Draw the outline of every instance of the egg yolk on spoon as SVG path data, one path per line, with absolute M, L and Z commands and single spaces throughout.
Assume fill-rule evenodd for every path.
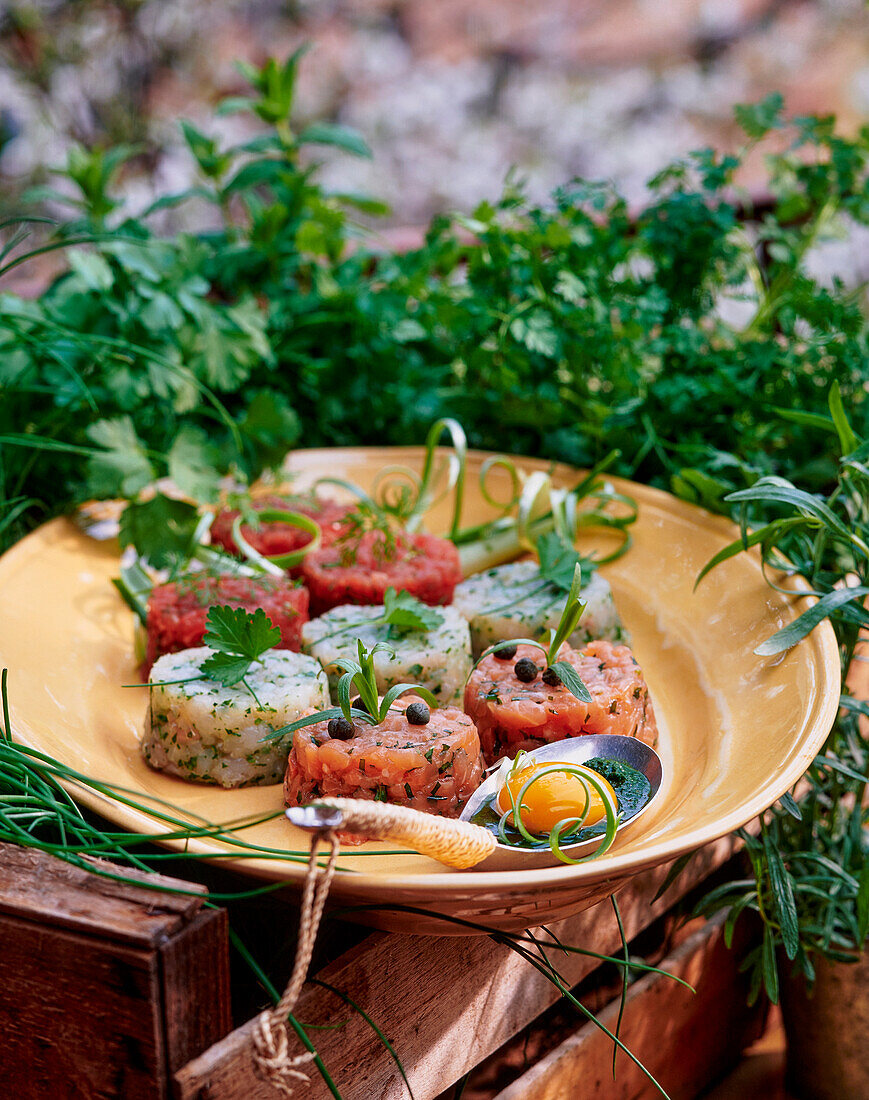
M 547 834 L 561 821 L 567 818 L 585 818 L 582 828 L 595 825 L 607 816 L 603 798 L 589 781 L 587 788 L 576 774 L 565 771 L 552 771 L 533 782 L 523 796 L 520 811 L 522 822 L 530 833 Z M 497 805 L 502 815 L 511 809 L 511 793 L 517 802 L 523 787 L 535 774 L 552 767 L 577 768 L 591 777 L 605 789 L 611 797 L 613 806 L 617 806 L 616 794 L 608 781 L 590 769 L 564 761 L 548 761 L 527 765 L 508 777 L 498 794 Z

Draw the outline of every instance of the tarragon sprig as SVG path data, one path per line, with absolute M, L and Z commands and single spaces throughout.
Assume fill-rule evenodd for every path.
M 378 693 L 374 657 L 379 652 L 388 652 L 392 658 L 396 655 L 387 643 L 378 642 L 368 651 L 361 640 L 357 640 L 358 660 L 354 661 L 348 658 L 339 658 L 335 663 L 345 672 L 338 681 L 337 692 L 339 705 L 315 714 L 305 716 L 267 735 L 263 740 L 271 740 L 305 727 L 341 717 L 351 721 L 358 719 L 373 725 L 383 722 L 396 698 L 411 690 L 435 709 L 439 706 L 438 700 L 428 689 L 409 683 L 396 684 L 389 689 L 381 700 Z M 353 689 L 357 692 L 364 709 L 353 707 L 351 699 Z
M 582 579 L 582 565 L 578 562 L 574 565 L 573 577 L 562 614 L 558 626 L 549 632 L 548 646 L 537 639 L 517 638 L 503 640 L 486 649 L 476 663 L 475 667 L 488 655 L 519 644 L 526 644 L 538 648 L 545 654 L 547 665 L 557 673 L 562 684 L 579 700 L 588 703 L 592 702 L 592 696 L 572 665 L 566 661 L 556 659 L 561 646 L 576 628 L 588 604 L 580 598 Z

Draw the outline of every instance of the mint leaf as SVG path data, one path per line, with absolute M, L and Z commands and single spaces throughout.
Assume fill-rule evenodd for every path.
M 444 618 L 442 614 L 430 606 L 420 601 L 404 590 L 396 592 L 395 588 L 389 587 L 384 594 L 384 615 L 378 620 L 378 624 L 387 625 L 400 632 L 429 631 L 442 625 Z
M 195 506 L 183 501 L 178 501 L 159 493 L 148 501 L 129 503 L 120 517 L 119 541 L 122 548 L 132 544 L 139 556 L 156 568 L 174 568 L 188 560 L 192 553 L 195 532 L 199 521 L 199 515 Z
M 251 614 L 242 608 L 233 608 L 227 605 L 210 607 L 206 622 L 207 629 L 203 639 L 205 645 L 217 651 L 202 664 L 202 672 L 209 678 L 216 680 L 226 686 L 232 686 L 242 681 L 249 670 L 251 664 L 280 641 L 280 630 L 274 626 L 261 607 Z

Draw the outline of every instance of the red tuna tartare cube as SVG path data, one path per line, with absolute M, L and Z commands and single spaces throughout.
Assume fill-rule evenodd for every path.
M 261 607 L 282 634 L 277 647 L 299 652 L 301 647 L 301 627 L 308 619 L 308 591 L 290 579 L 270 576 L 242 577 L 229 574 L 215 574 L 202 571 L 153 588 L 148 605 L 147 630 L 148 637 L 147 654 L 143 669 L 146 676 L 158 656 L 202 645 L 209 608 L 215 605 L 226 605 L 252 612 Z
M 343 532 L 343 520 L 355 505 L 317 497 L 311 493 L 285 496 L 277 495 L 259 498 L 251 503 L 254 511 L 278 510 L 295 512 L 314 520 L 321 529 L 321 545 L 329 545 Z M 277 556 L 298 551 L 312 539 L 309 532 L 285 522 L 262 522 L 257 529 L 245 524 L 241 526 L 241 535 L 256 551 L 265 556 Z M 241 556 L 232 533 L 232 525 L 241 512 L 235 509 L 222 509 L 215 517 L 210 530 L 212 543 L 237 556 Z
M 388 587 L 406 591 L 421 601 L 431 605 L 446 604 L 452 602 L 455 586 L 463 578 L 457 548 L 449 541 L 432 535 L 397 533 L 387 538 L 381 530 L 370 530 L 363 533 L 350 547 L 339 540 L 306 556 L 301 566 L 301 574 L 310 592 L 312 614 L 320 614 L 334 607 L 347 604 L 368 605 L 382 604 Z

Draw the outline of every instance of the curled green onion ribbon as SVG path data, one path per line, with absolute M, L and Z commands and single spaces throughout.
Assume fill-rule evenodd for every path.
M 512 806 L 500 818 L 498 828 L 500 842 L 510 846 L 523 846 L 518 842 L 511 842 L 506 833 L 506 825 L 509 820 L 529 844 L 535 844 L 540 838 L 529 831 L 522 819 L 522 809 L 527 807 L 523 800 L 531 786 L 546 775 L 558 773 L 577 776 L 585 792 L 585 809 L 581 816 L 561 819 L 549 832 L 548 843 L 554 855 L 561 861 L 568 864 L 579 864 L 599 858 L 610 848 L 615 838 L 620 818 L 618 807 L 602 777 L 596 778 L 593 771 L 578 765 L 563 763 L 555 763 L 540 769 L 525 782 L 516 796 L 506 782 L 526 765 L 519 763 L 523 754 L 518 754 L 510 771 L 505 778 L 505 787 Z M 586 821 L 591 804 L 590 787 L 600 795 L 606 815 L 606 827 L 600 843 L 593 853 L 578 859 L 573 859 L 561 850 L 561 845 L 568 835 L 579 831 Z
M 321 543 L 322 534 L 319 525 L 311 518 L 300 513 L 277 509 L 265 509 L 258 512 L 258 518 L 264 522 L 281 522 L 308 532 L 312 537 L 310 541 L 296 551 L 270 557 L 263 555 L 250 545 L 241 533 L 243 521 L 241 516 L 236 517 L 232 525 L 232 534 L 236 544 L 247 560 L 253 562 L 270 575 L 283 576 L 286 570 L 299 565 L 307 555 L 317 550 Z

